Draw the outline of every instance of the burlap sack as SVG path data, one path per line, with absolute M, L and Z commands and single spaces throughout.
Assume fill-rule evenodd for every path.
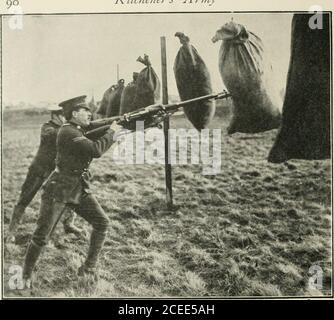
M 210 94 L 212 93 L 211 80 L 210 75 L 205 63 L 196 50 L 189 42 L 189 38 L 182 33 L 179 32 L 174 35 L 179 38 L 182 45 L 177 54 L 174 64 L 174 73 L 179 94 L 182 101 Z M 215 102 L 211 100 L 193 103 L 184 107 L 184 113 L 196 129 L 200 130 L 206 128 L 214 116 L 215 112 Z
M 253 33 L 247 30 L 244 26 L 231 21 L 218 30 L 212 40 L 214 42 L 222 40 L 222 42 L 219 53 L 219 68 L 222 79 L 226 87 L 232 96 L 234 107 L 232 120 L 228 129 L 228 133 L 232 134 L 236 132 L 251 133 L 261 132 L 273 129 L 279 127 L 281 119 L 279 108 L 279 102 L 270 85 L 270 75 L 265 73 L 270 72 L 270 70 L 265 62 L 263 45 L 261 39 Z

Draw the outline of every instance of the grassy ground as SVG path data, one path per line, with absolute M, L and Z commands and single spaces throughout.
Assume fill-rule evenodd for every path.
M 92 188 L 110 218 L 111 225 L 100 261 L 102 278 L 95 286 L 77 278 L 76 271 L 84 259 L 89 241 L 65 234 L 60 224 L 39 262 L 36 274 L 35 288 L 33 292 L 9 290 L 8 283 L 10 275 L 8 271 L 11 265 L 22 265 L 24 254 L 30 237 L 34 229 L 40 202 L 40 194 L 36 196 L 27 211 L 19 231 L 16 244 L 10 244 L 5 247 L 4 284 L 6 296 L 74 297 L 187 297 L 246 296 L 281 296 L 328 295 L 331 288 L 331 161 L 292 161 L 279 165 L 268 164 L 266 158 L 277 132 L 273 131 L 254 135 L 226 135 L 227 121 L 217 117 L 211 124 L 211 128 L 222 128 L 222 172 L 215 176 L 203 176 L 201 165 L 173 166 L 173 188 L 176 210 L 167 210 L 165 203 L 164 166 L 142 165 L 111 166 L 111 150 L 91 165 L 93 176 Z M 16 127 L 9 126 L 5 123 L 3 139 L 3 212 L 6 232 L 11 212 L 30 163 L 39 143 L 39 125 Z M 323 271 L 323 290 L 309 289 L 309 268 L 313 265 L 319 265 Z M 191 127 L 184 119 L 172 120 L 173 127 Z M 89 230 L 89 225 L 79 217 L 75 223 Z

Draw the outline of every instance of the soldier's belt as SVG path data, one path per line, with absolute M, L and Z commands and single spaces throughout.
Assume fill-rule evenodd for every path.
M 57 167 L 56 166 L 55 171 L 58 173 L 67 175 L 76 176 L 80 176 L 87 173 L 88 172 L 88 168 L 80 169 L 76 169 L 70 170 L 72 169 L 65 169 Z

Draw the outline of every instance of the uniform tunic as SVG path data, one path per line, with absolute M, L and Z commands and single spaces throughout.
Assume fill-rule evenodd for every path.
M 58 201 L 70 204 L 79 204 L 81 195 L 90 193 L 89 186 L 90 174 L 88 169 L 93 158 L 98 158 L 112 146 L 114 132 L 111 130 L 107 131 L 102 137 L 93 141 L 84 136 L 85 130 L 72 122 L 70 122 L 63 125 L 59 131 L 57 139 L 56 171 L 50 176 L 44 188 L 47 193 L 52 194 L 54 198 Z

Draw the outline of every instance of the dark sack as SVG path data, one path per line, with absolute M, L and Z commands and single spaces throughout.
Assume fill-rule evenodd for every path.
M 273 86 L 271 73 L 272 69 L 265 61 L 263 45 L 261 39 L 253 33 L 247 30 L 244 26 L 231 21 L 218 30 L 212 40 L 214 43 L 222 39 L 222 43 L 219 53 L 219 68 L 222 79 L 226 87 L 232 96 L 234 107 L 232 120 L 228 129 L 229 135 L 236 132 L 253 133 L 266 131 L 279 127 L 281 119 L 280 109 L 279 111 L 280 100 Z
M 291 50 L 290 62 L 287 81 L 285 97 L 283 107 L 283 112 L 282 127 L 270 152 L 268 160 L 275 163 L 287 161 L 292 158 L 313 160 L 314 159 L 326 159 L 331 157 L 331 80 L 330 19 L 329 14 L 323 14 L 322 28 L 310 28 L 309 23 L 315 14 L 295 14 L 292 21 Z
M 136 72 L 134 72 L 133 75 L 133 81 L 128 84 L 124 89 L 122 93 L 120 105 L 120 115 L 133 111 L 137 109 L 136 105 L 134 103 L 134 99 L 136 94 L 137 86 L 138 75 L 140 75 Z
M 204 62 L 194 47 L 189 44 L 189 38 L 182 33 L 178 32 L 174 35 L 179 38 L 182 46 L 179 50 L 174 63 L 174 72 L 179 95 L 182 101 L 210 94 L 212 93 L 211 81 L 209 72 Z M 183 108 L 187 117 L 196 129 L 200 130 L 207 127 L 214 116 L 215 112 L 215 102 L 211 100 L 206 100 L 208 101 L 196 102 L 188 105 Z
M 109 117 L 118 116 L 120 111 L 120 104 L 122 93 L 124 89 L 124 81 L 125 80 L 121 79 L 115 87 L 115 89 L 110 92 L 109 99 L 109 103 L 106 110 L 106 117 Z
M 147 66 L 139 73 L 137 81 L 135 97 L 133 103 L 135 105 L 132 107 L 136 109 L 144 107 L 154 104 L 160 97 L 160 82 L 158 77 L 154 70 L 151 66 L 151 63 L 148 56 L 144 54 L 144 58 L 139 57 L 137 60 Z
M 115 89 L 115 85 L 112 85 L 111 87 L 106 90 L 101 101 L 100 106 L 97 112 L 97 114 L 101 116 L 102 117 L 106 117 L 107 109 L 110 103 L 110 98 L 112 93 Z

